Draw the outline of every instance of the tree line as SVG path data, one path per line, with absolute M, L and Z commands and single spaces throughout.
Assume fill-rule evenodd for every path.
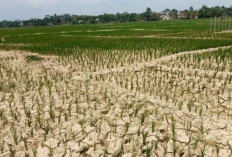
M 67 14 L 59 15 L 53 14 L 55 15 L 46 15 L 43 19 L 39 19 L 35 18 L 28 20 L 21 20 L 9 21 L 5 20 L 0 22 L 0 27 L 12 27 L 35 26 L 39 26 L 56 25 L 73 24 L 71 25 L 81 24 L 85 24 L 108 23 L 116 23 L 127 22 L 150 21 L 164 20 L 187 19 L 206 18 L 215 17 L 232 16 L 232 6 L 228 7 L 222 6 L 223 7 L 218 6 L 210 8 L 204 5 L 201 9 L 197 10 L 194 10 L 192 6 L 187 10 L 188 9 L 180 11 L 179 11 L 175 9 L 166 9 L 161 12 L 154 12 L 149 8 L 147 8 L 145 12 L 138 14 L 140 13 L 130 13 L 126 12 L 122 13 L 110 14 L 104 13 L 106 14 L 96 16 L 82 15 L 73 15 Z

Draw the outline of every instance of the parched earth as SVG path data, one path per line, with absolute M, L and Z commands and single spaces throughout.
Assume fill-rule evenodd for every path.
M 217 156 L 229 157 L 232 153 L 232 123 L 231 119 L 232 111 L 232 84 L 230 72 L 216 72 L 212 70 L 174 68 L 161 64 L 170 61 L 174 62 L 177 56 L 190 54 L 210 52 L 231 47 L 229 46 L 181 53 L 142 63 L 136 63 L 131 65 L 97 71 L 92 73 L 72 71 L 69 65 L 64 65 L 57 56 L 45 56 L 33 53 L 17 51 L 0 51 L 0 156 L 36 156 L 40 157 L 49 156 L 121 156 L 125 157 L 136 156 Z M 36 61 L 28 59 L 31 55 L 40 58 Z

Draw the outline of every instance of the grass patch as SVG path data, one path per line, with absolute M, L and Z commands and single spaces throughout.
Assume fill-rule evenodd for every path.
M 36 56 L 37 55 L 30 55 L 26 57 L 27 62 L 37 61 L 41 61 L 45 59 L 44 58 Z

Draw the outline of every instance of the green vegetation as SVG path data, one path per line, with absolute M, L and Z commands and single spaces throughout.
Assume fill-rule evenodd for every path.
M 26 57 L 27 62 L 38 61 L 40 61 L 44 59 L 41 57 L 39 57 L 35 55 L 30 55 Z
M 116 156 L 189 156 L 231 156 L 232 142 L 224 138 L 232 139 L 231 129 L 232 79 L 232 49 L 231 32 L 222 30 L 212 33 L 209 29 L 211 25 L 208 19 L 200 20 L 176 21 L 93 25 L 45 27 L 38 27 L 14 29 L 0 29 L 0 38 L 4 39 L 0 44 L 0 73 L 0 154 L 4 156 Z M 38 54 L 29 53 L 24 51 L 35 52 Z
M 199 49 L 229 45 L 232 43 L 231 38 L 232 38 L 232 34 L 224 33 L 209 33 L 210 25 L 210 20 L 205 20 L 174 21 L 165 21 L 141 23 L 108 24 L 100 25 L 88 25 L 68 26 L 46 27 L 41 27 L 6 29 L 0 29 L 0 36 L 5 41 L 0 44 L 0 49 L 7 49 L 5 50 L 16 49 L 23 50 L 45 54 L 67 55 L 74 54 L 81 57 L 87 49 L 90 54 L 92 50 L 95 55 L 99 56 L 103 50 L 107 51 L 106 55 L 112 55 L 114 50 L 130 51 L 123 55 L 129 55 L 135 51 L 147 50 L 145 56 L 153 50 L 161 52 L 161 56 L 179 52 Z
M 95 16 L 81 15 L 82 16 L 76 15 L 72 15 L 68 14 L 58 15 L 57 14 L 51 15 L 46 15 L 45 18 L 41 19 L 34 19 L 19 21 L 7 21 L 5 20 L 0 22 L 0 28 L 3 27 L 5 28 L 10 27 L 36 26 L 45 26 L 62 25 L 66 24 L 71 25 L 84 24 L 88 24 L 111 23 L 131 22 L 148 21 L 157 21 L 163 19 L 163 20 L 190 19 L 206 18 L 215 17 L 219 17 L 222 19 L 228 16 L 231 17 L 232 15 L 232 7 L 226 7 L 222 6 L 222 7 L 218 6 L 210 8 L 206 6 L 203 6 L 202 8 L 198 10 L 194 10 L 194 8 L 190 7 L 188 11 L 188 9 L 182 10 L 170 9 L 166 9 L 161 12 L 153 12 L 151 8 L 147 8 L 145 12 L 141 13 L 128 13 L 128 12 L 113 14 L 108 14 L 106 13 L 102 15 Z

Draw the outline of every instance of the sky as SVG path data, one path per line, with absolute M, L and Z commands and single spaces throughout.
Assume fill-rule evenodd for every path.
M 62 14 L 68 13 L 78 15 L 97 15 L 105 13 L 130 12 L 140 13 L 145 11 L 148 6 L 154 11 L 159 12 L 167 8 L 172 9 L 174 8 L 179 10 L 188 9 L 192 6 L 196 9 L 198 9 L 205 5 L 209 7 L 218 6 L 226 6 L 228 7 L 232 5 L 232 0 L 0 0 L 0 21 L 5 20 L 26 20 L 32 18 L 44 18 L 45 15 Z

